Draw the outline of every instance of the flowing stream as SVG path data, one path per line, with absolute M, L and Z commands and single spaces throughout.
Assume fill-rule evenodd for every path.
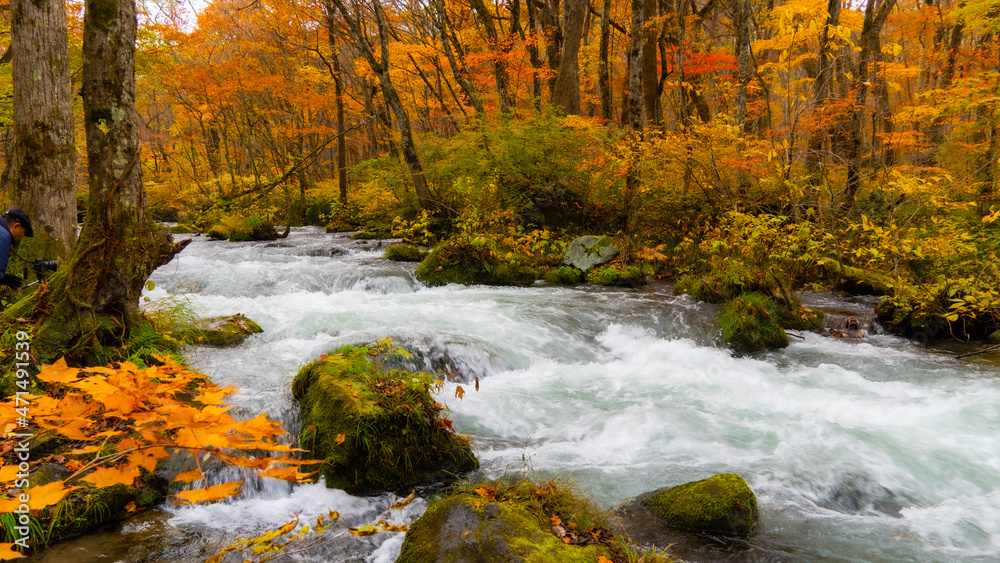
M 689 561 L 1000 561 L 1000 371 L 986 355 L 965 359 L 887 335 L 847 341 L 805 332 L 785 350 L 736 359 L 722 344 L 711 306 L 673 295 L 662 285 L 640 289 L 566 288 L 423 287 L 413 276 L 413 265 L 384 262 L 374 242 L 354 241 L 313 228 L 299 228 L 286 239 L 270 243 L 228 243 L 198 237 L 177 258 L 154 273 L 149 307 L 183 299 L 201 316 L 246 314 L 265 329 L 233 349 L 193 348 L 187 352 L 190 363 L 220 384 L 242 389 L 231 400 L 246 417 L 266 411 L 297 433 L 298 416 L 289 383 L 302 365 L 341 345 L 368 343 L 388 336 L 414 354 L 409 367 L 451 373 L 437 399 L 448 407 L 456 429 L 470 435 L 487 477 L 528 469 L 540 478 L 569 477 L 607 509 L 643 492 L 727 472 L 742 474 L 757 495 L 762 510 L 757 532 L 746 545 L 689 549 Z M 35 561 L 199 561 L 238 536 L 257 534 L 301 515 L 305 523 L 330 510 L 339 510 L 345 525 L 412 522 L 427 506 L 422 497 L 403 511 L 385 512 L 395 494 L 362 499 L 316 484 L 293 486 L 281 482 L 250 480 L 237 500 L 190 508 L 164 506 L 98 535 L 60 545 Z M 342 534 L 315 552 L 295 556 L 306 561 L 392 562 L 397 556 L 404 534 L 385 532 L 364 539 Z M 861 315 L 871 306 L 812 295 L 811 305 Z M 455 397 L 458 384 L 466 391 L 463 400 Z

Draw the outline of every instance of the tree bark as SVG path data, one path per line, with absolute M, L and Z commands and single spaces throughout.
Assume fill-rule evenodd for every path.
M 641 181 L 639 167 L 644 129 L 643 62 L 645 13 L 644 8 L 644 0 L 631 0 L 631 32 L 629 52 L 628 87 L 626 113 L 631 131 L 628 148 L 629 158 L 626 180 L 627 229 L 629 233 L 634 232 L 637 214 L 639 191 Z
M 752 13 L 749 0 L 736 0 L 735 14 L 736 38 L 736 52 L 738 72 L 737 110 L 736 119 L 737 124 L 740 128 L 741 132 L 746 133 L 747 104 L 748 100 L 748 86 L 751 78 L 750 65 L 750 44 Z
M 611 88 L 611 68 L 609 62 L 610 26 L 610 14 L 611 0 L 603 0 L 600 31 L 599 50 L 598 85 L 601 98 L 601 107 L 602 117 L 609 122 L 613 119 L 613 94 Z
M 0 183 L 14 205 L 23 208 L 32 220 L 36 240 L 27 239 L 19 251 L 24 259 L 39 258 L 69 257 L 76 240 L 77 209 L 76 204 L 75 134 L 74 130 L 65 2 L 61 0 L 13 0 L 11 8 L 11 42 L 13 97 L 13 139 L 8 149 L 6 166 Z
M 435 0 L 434 4 L 437 15 L 435 22 L 440 34 L 443 49 L 451 67 L 453 76 L 461 88 L 469 102 L 475 110 L 477 115 L 483 115 L 484 107 L 474 86 L 465 74 L 465 64 L 460 65 L 450 43 L 451 24 L 447 14 L 443 0 Z
M 580 115 L 580 100 L 578 54 L 582 38 L 582 30 L 587 8 L 587 0 L 566 0 L 564 5 L 565 15 L 562 48 L 560 55 L 559 68 L 552 90 L 552 103 L 568 115 Z
M 139 123 L 134 104 L 134 52 L 137 21 L 134 0 L 86 0 L 84 23 L 82 88 L 87 146 L 90 197 L 86 219 L 79 239 L 67 266 L 59 269 L 51 278 L 50 292 L 40 291 L 13 306 L 8 314 L 23 316 L 47 313 L 32 344 L 42 361 L 51 361 L 59 353 L 88 362 L 102 346 L 120 343 L 140 319 L 139 300 L 143 286 L 153 270 L 171 259 L 186 243 L 172 244 L 169 230 L 151 220 L 146 211 L 146 199 L 139 162 Z
M 659 123 L 657 103 L 659 99 L 657 87 L 658 80 L 657 53 L 658 33 L 656 27 L 652 25 L 643 30 L 644 39 L 642 62 L 643 101 L 647 124 L 655 125 Z M 657 0 L 644 0 L 643 11 L 643 18 L 644 24 L 654 19 L 657 14 Z
M 818 63 L 818 72 L 813 86 L 815 114 L 823 116 L 826 110 L 826 103 L 829 98 L 835 65 L 834 58 L 831 51 L 829 33 L 830 27 L 839 25 L 840 7 L 840 0 L 829 0 L 827 7 L 827 18 L 819 38 Z M 814 189 L 822 183 L 822 166 L 825 159 L 823 152 L 825 141 L 832 133 L 830 127 L 817 127 L 812 130 L 805 158 L 805 166 L 812 194 L 811 200 L 819 193 Z M 806 202 L 807 206 L 815 205 L 815 201 Z
M 494 72 L 498 97 L 498 103 L 501 113 L 508 113 L 512 107 L 512 103 L 509 92 L 509 85 L 510 81 L 505 62 L 506 50 L 501 43 L 492 15 L 483 0 L 469 0 L 471 5 L 484 27 L 489 41 L 492 53 Z

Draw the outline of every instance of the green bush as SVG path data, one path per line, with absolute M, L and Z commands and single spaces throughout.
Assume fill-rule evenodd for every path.
M 639 287 L 645 283 L 645 275 L 643 271 L 639 266 L 631 265 L 619 265 L 611 264 L 591 269 L 586 276 L 588 282 L 598 285 L 608 286 Z

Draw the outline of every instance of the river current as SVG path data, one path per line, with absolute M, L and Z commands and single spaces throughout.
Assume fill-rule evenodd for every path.
M 191 365 L 219 383 L 241 389 L 231 400 L 244 417 L 266 411 L 297 433 L 299 421 L 289 384 L 300 367 L 341 345 L 368 343 L 387 337 L 414 354 L 407 367 L 450 374 L 438 396 L 458 430 L 470 435 L 487 477 L 528 470 L 538 478 L 570 478 L 607 509 L 643 492 L 727 472 L 742 474 L 756 494 L 762 511 L 757 531 L 745 546 L 690 550 L 689 561 L 1000 561 L 1000 370 L 982 357 L 958 360 L 952 355 L 887 335 L 844 340 L 802 332 L 787 349 L 749 357 L 734 357 L 722 344 L 712 306 L 674 295 L 663 285 L 630 290 L 582 287 L 424 287 L 414 278 L 414 266 L 383 261 L 378 243 L 354 241 L 313 228 L 296 228 L 286 240 L 233 244 L 198 237 L 174 260 L 153 273 L 148 308 L 182 300 L 201 317 L 244 313 L 265 329 L 234 349 L 195 347 L 186 352 Z M 164 506 L 99 534 L 58 546 L 35 561 L 201 561 L 237 536 L 255 535 L 299 516 L 306 523 L 331 510 L 339 510 L 345 525 L 413 521 L 427 507 L 422 497 L 403 511 L 385 512 L 397 495 L 357 498 L 321 485 L 248 480 L 243 493 L 232 501 L 190 508 Z M 389 563 L 396 559 L 404 534 L 385 532 L 363 539 L 341 533 L 318 550 L 296 556 L 296 560 Z M 812 305 L 863 314 L 866 306 L 815 295 Z M 220 473 L 219 482 L 240 477 Z

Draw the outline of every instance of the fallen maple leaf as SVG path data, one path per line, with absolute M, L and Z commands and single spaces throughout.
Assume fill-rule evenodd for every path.
M 370 536 L 377 534 L 380 530 L 375 526 L 368 525 L 357 528 L 349 528 L 349 532 L 354 535 L 359 537 L 363 537 Z
M 345 434 L 341 433 L 337 435 L 335 439 L 335 443 L 338 445 L 342 444 L 346 439 L 346 438 Z
M 109 487 L 117 484 L 132 485 L 135 480 L 139 475 L 139 471 L 135 466 L 128 465 L 109 468 L 103 467 L 96 467 L 94 472 L 87 475 L 81 478 L 82 481 L 90 482 L 99 488 Z
M 173 480 L 185 483 L 189 483 L 197 480 L 202 478 L 203 474 L 201 470 L 194 469 L 190 471 L 179 473 Z
M 174 504 L 215 501 L 230 497 L 237 493 L 243 482 L 242 480 L 222 484 L 200 489 L 196 489 L 180 492 L 174 495 L 169 495 L 175 497 Z
M 465 390 L 459 385 L 458 387 L 457 385 L 455 392 L 455 396 L 461 400 L 464 398 Z
M 16 544 L 11 543 L 0 543 L 0 560 L 9 560 L 26 557 L 24 555 L 17 551 L 12 548 Z

